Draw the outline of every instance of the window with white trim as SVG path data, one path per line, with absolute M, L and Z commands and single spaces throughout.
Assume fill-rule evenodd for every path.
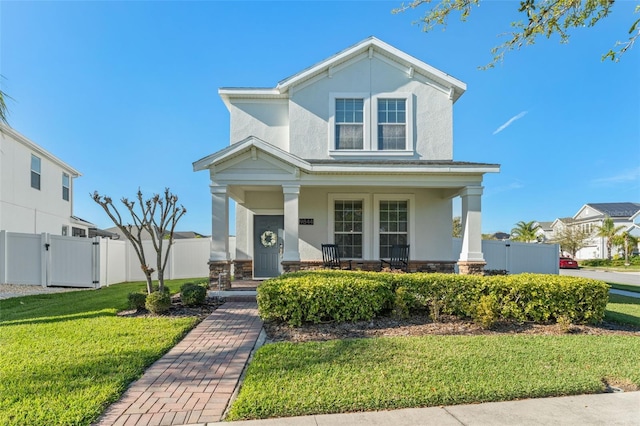
M 33 154 L 31 156 L 31 187 L 40 190 L 41 188 L 41 159 Z
M 381 93 L 373 95 L 369 93 L 331 93 L 329 108 L 329 151 L 333 155 L 353 156 L 378 153 L 387 156 L 404 156 L 413 154 L 413 108 L 412 93 L 397 92 L 395 93 Z
M 69 201 L 70 197 L 70 178 L 69 174 L 63 172 L 62 177 L 62 196 L 63 200 Z
M 379 249 L 380 257 L 385 258 L 390 257 L 390 249 L 392 245 L 401 245 L 408 244 L 408 202 L 405 200 L 392 201 L 382 200 L 379 205 Z
M 356 149 L 360 150 L 364 148 L 364 100 L 356 98 L 335 98 L 335 149 L 339 150 L 348 149 Z
M 68 230 L 69 230 L 67 225 L 63 225 L 62 227 L 61 234 L 63 236 L 68 236 Z
M 390 99 L 378 98 L 378 117 L 377 124 L 378 150 L 406 150 L 406 99 Z
M 364 221 L 363 212 L 363 200 L 336 200 L 334 203 L 334 242 L 339 248 L 341 258 L 363 258 L 363 225 Z

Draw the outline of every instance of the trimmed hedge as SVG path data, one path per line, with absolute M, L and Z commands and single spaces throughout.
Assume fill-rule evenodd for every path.
M 597 323 L 602 321 L 608 297 L 608 286 L 602 281 L 566 276 L 531 274 L 486 277 L 470 275 L 415 273 L 410 274 L 340 271 L 309 271 L 283 275 L 265 282 L 258 287 L 258 305 L 260 316 L 265 320 L 278 320 L 297 326 L 305 322 L 342 321 L 367 320 L 386 313 L 392 308 L 394 314 L 405 317 L 419 311 L 428 312 L 435 321 L 442 314 L 471 318 L 489 328 L 496 320 L 531 321 L 545 323 L 569 320 L 574 323 Z
M 265 320 L 275 320 L 287 322 L 291 325 L 298 326 L 305 322 L 319 323 L 325 321 L 334 321 L 343 322 L 347 321 L 370 320 L 392 305 L 393 293 L 390 282 L 382 279 L 374 279 L 374 273 L 364 273 L 343 271 L 302 272 L 286 274 L 262 283 L 257 290 L 257 299 L 260 316 Z

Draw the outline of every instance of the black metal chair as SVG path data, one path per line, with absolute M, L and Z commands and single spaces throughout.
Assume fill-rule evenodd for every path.
M 381 259 L 381 269 L 388 265 L 389 268 L 393 270 L 394 269 L 400 270 L 408 272 L 409 260 L 409 245 L 392 245 L 390 249 L 390 260 Z
M 351 270 L 352 268 L 351 260 L 344 260 L 344 261 L 340 259 L 339 250 L 338 246 L 334 244 L 322 244 L 323 266 L 330 269 L 344 269 Z M 346 265 L 342 266 L 344 262 Z

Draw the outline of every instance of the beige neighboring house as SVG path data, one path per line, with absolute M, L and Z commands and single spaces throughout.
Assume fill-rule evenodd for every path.
M 7 125 L 0 124 L 0 230 L 22 233 L 64 235 L 86 237 L 90 228 L 96 226 L 73 215 L 73 180 L 81 175 L 78 171 Z
M 560 218 L 555 220 L 552 225 L 554 236 L 561 232 L 561 230 L 571 226 L 576 226 L 592 235 L 587 242 L 587 246 L 576 253 L 576 259 L 580 260 L 591 259 L 602 259 L 607 258 L 606 238 L 597 236 L 597 229 L 602 225 L 605 218 L 610 217 L 613 221 L 615 227 L 623 226 L 620 232 L 629 232 L 632 236 L 640 237 L 640 203 L 628 202 L 619 202 L 615 203 L 593 203 L 585 204 L 572 218 Z M 614 255 L 618 253 L 615 247 L 612 250 Z
M 174 240 L 183 239 L 204 238 L 208 238 L 208 236 L 200 234 L 194 231 L 174 231 Z M 119 239 L 124 241 L 128 240 L 124 234 L 118 227 L 115 226 L 113 227 L 101 230 L 105 235 L 113 239 Z M 151 240 L 151 235 L 144 229 L 141 234 L 141 240 Z M 136 228 L 133 228 L 134 233 Z
M 211 277 L 215 279 L 234 264 L 236 278 L 269 278 L 285 272 L 317 267 L 322 261 L 321 244 L 338 244 L 342 259 L 351 259 L 354 267 L 374 270 L 380 268 L 380 258 L 387 258 L 392 244 L 410 244 L 410 271 L 453 271 L 457 264 L 461 273 L 480 273 L 485 264 L 481 243 L 481 206 L 484 173 L 499 173 L 499 165 L 453 160 L 453 105 L 467 89 L 465 83 L 375 38 L 370 37 L 282 81 L 272 88 L 222 88 L 218 91 L 230 114 L 230 146 L 192 163 L 195 171 L 208 171 L 211 180 L 212 226 Z M 452 199 L 461 197 L 463 233 L 461 253 L 453 255 L 452 230 Z M 236 202 L 236 250 L 229 250 L 229 200 Z

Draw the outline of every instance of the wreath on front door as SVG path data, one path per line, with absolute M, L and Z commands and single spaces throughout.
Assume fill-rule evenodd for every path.
M 277 242 L 277 236 L 273 231 L 267 230 L 261 234 L 261 242 L 263 246 L 267 248 L 275 246 Z

